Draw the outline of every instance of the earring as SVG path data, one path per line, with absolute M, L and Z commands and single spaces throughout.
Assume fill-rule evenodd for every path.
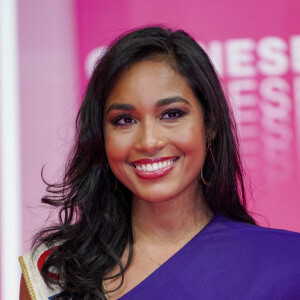
M 210 137 L 208 137 L 208 138 L 207 153 L 209 150 L 214 164 L 215 168 L 217 167 L 215 159 L 212 151 L 212 146 L 211 148 L 212 140 L 214 140 Z
M 206 154 L 209 151 L 211 155 L 215 168 L 215 170 L 217 166 L 216 163 L 212 150 L 212 145 L 211 147 L 212 141 L 213 139 L 210 137 L 208 137 L 207 145 L 207 149 Z M 200 173 L 201 179 L 204 185 L 209 186 L 210 184 L 209 182 L 205 180 L 203 173 L 203 167 Z
M 211 184 L 209 183 L 204 179 L 203 172 L 203 168 L 200 173 L 201 179 L 204 185 L 208 186 Z
M 116 176 L 115 178 L 115 183 L 114 194 L 116 192 L 118 187 L 117 182 Z

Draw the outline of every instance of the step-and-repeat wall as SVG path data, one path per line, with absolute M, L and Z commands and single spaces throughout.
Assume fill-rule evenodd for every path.
M 212 59 L 228 94 L 237 120 L 241 141 L 241 148 L 246 168 L 248 181 L 251 181 L 253 198 L 249 200 L 249 207 L 256 219 L 263 225 L 300 231 L 300 87 L 300 34 L 299 1 L 263 1 L 259 0 L 247 1 L 232 0 L 228 1 L 161 1 L 156 1 L 122 1 L 77 1 L 78 39 L 80 75 L 84 87 L 95 61 L 108 44 L 120 34 L 130 29 L 147 25 L 161 24 L 176 29 L 183 29 L 192 35 L 206 50 Z
M 241 148 L 247 176 L 247 187 L 251 186 L 252 198 L 248 187 L 249 208 L 256 220 L 262 225 L 291 230 L 300 232 L 300 20 L 299 16 L 300 6 L 299 0 L 254 0 L 250 1 L 232 0 L 221 1 L 215 0 L 159 0 L 61 1 L 48 0 L 44 1 L 25 0 L 19 1 L 16 10 L 18 32 L 15 45 L 17 50 L 18 70 L 14 83 L 19 92 L 14 95 L 18 98 L 17 117 L 14 124 L 17 134 L 14 152 L 2 144 L 10 125 L 3 122 L 3 114 L 0 114 L 1 173 L 0 177 L 1 203 L 1 288 L 3 300 L 17 298 L 11 295 L 14 286 L 17 290 L 20 273 L 16 255 L 28 250 L 32 236 L 42 226 L 49 213 L 48 207 L 40 207 L 40 199 L 46 190 L 40 176 L 41 167 L 46 164 L 45 175 L 52 182 L 62 174 L 62 165 L 72 141 L 75 114 L 95 62 L 108 45 L 121 34 L 132 29 L 149 25 L 160 25 L 187 31 L 204 47 L 214 63 L 232 106 L 238 125 L 241 142 Z M 18 181 L 11 181 L 9 188 L 3 186 L 7 174 L 4 167 L 8 170 L 16 170 Z M 10 168 L 3 153 L 15 156 L 13 168 Z M 7 199 L 7 191 L 17 188 L 14 199 Z M 19 245 L 17 250 L 10 249 L 10 239 L 14 241 L 14 245 Z M 3 91 L 3 77 L 0 86 L 0 92 Z M 4 218 L 10 226 L 3 226 Z M 56 219 L 54 211 L 50 220 Z M 15 209 L 9 206 L 18 204 Z

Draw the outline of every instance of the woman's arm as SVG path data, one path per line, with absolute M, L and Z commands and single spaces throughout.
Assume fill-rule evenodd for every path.
M 21 277 L 20 288 L 20 295 L 19 299 L 22 300 L 31 300 L 28 289 L 27 288 L 23 275 L 23 273 Z

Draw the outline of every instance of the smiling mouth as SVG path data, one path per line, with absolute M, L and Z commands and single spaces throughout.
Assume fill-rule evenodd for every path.
M 158 158 L 150 159 L 144 159 L 133 162 L 129 164 L 134 167 L 137 171 L 144 172 L 153 172 L 162 171 L 170 168 L 175 162 L 175 161 L 179 159 L 179 156 L 173 157 L 175 156 L 171 157 Z

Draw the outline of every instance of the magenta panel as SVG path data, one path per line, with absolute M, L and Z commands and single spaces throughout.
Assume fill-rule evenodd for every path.
M 206 48 L 216 67 L 227 91 L 236 116 L 241 138 L 241 147 L 249 179 L 252 183 L 254 200 L 249 201 L 250 209 L 255 217 L 261 224 L 300 232 L 300 206 L 299 202 L 300 186 L 300 20 L 299 16 L 300 2 L 296 0 L 264 0 L 242 1 L 234 0 L 220 1 L 214 0 L 200 1 L 162 0 L 158 1 L 136 0 L 114 0 L 110 1 L 78 1 L 76 6 L 80 77 L 83 91 L 93 64 L 103 48 L 124 31 L 143 26 L 154 24 L 162 24 L 175 29 L 184 29 Z

